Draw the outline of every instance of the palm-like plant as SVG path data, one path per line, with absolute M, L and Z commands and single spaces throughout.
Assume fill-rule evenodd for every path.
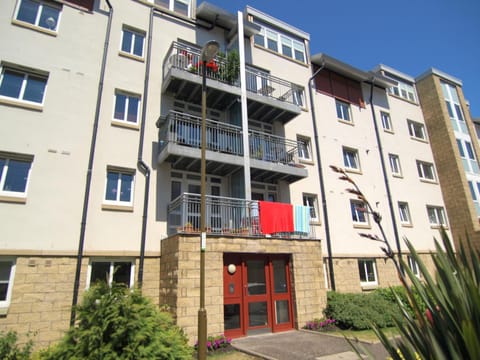
M 414 315 L 409 310 L 409 306 L 401 301 L 399 297 L 395 295 L 402 317 L 395 320 L 400 336 L 394 339 L 389 339 L 382 330 L 373 325 L 373 329 L 389 354 L 394 360 L 427 359 L 437 360 L 448 359 L 480 359 L 480 252 L 472 248 L 471 243 L 467 239 L 467 249 L 462 245 L 456 254 L 445 231 L 441 231 L 442 246 L 439 242 L 435 241 L 436 252 L 431 254 L 435 269 L 435 275 L 430 275 L 424 263 L 410 242 L 405 240 L 412 257 L 417 263 L 422 275 L 421 281 L 417 277 L 402 260 L 396 259 L 386 238 L 381 223 L 381 216 L 373 210 L 367 199 L 355 183 L 343 169 L 331 165 L 332 170 L 341 174 L 340 179 L 349 182 L 354 188 L 347 190 L 365 203 L 367 211 L 371 212 L 384 238 L 368 234 L 361 234 L 361 236 L 384 243 L 382 250 L 395 264 L 401 283 L 405 287 L 410 307 L 414 309 Z M 419 311 L 426 304 L 426 312 Z M 359 350 L 352 344 L 359 356 Z

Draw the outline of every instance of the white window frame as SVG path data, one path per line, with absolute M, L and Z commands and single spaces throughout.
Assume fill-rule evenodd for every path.
M 190 0 L 148 0 L 152 3 L 156 5 L 160 6 L 169 10 L 188 17 L 191 17 L 192 1 Z M 180 3 L 187 5 L 187 14 L 183 14 L 182 12 L 178 11 L 175 10 L 175 6 L 177 2 Z
M 409 101 L 416 103 L 417 101 L 416 93 L 413 84 L 406 83 L 398 80 L 398 78 L 395 78 L 398 84 L 389 88 L 389 93 L 397 96 Z
M 30 181 L 33 161 L 33 156 L 17 154 L 4 153 L 0 152 L 0 159 L 3 159 L 5 162 L 2 168 L 0 177 L 0 196 L 8 198 L 17 198 L 24 199 L 26 198 Z M 24 191 L 15 191 L 5 190 L 5 182 L 6 182 L 9 170 L 11 171 L 10 166 L 11 161 L 17 161 L 31 164 L 29 166 L 28 172 L 26 175 L 25 187 Z
M 421 180 L 431 182 L 436 182 L 436 174 L 435 169 L 433 163 L 417 160 L 416 162 L 418 175 Z M 429 174 L 431 174 L 431 177 L 429 177 Z
M 352 116 L 350 103 L 341 100 L 335 99 L 335 100 L 337 119 L 344 122 L 353 123 L 353 119 Z
M 134 195 L 135 181 L 135 171 L 131 169 L 122 169 L 114 167 L 107 167 L 105 185 L 105 190 L 103 199 L 103 203 L 109 205 L 129 206 L 133 206 Z M 108 182 L 109 181 L 108 177 L 110 173 L 114 173 L 119 175 L 119 178 L 117 179 L 116 196 L 116 200 L 107 200 Z M 132 176 L 132 179 L 130 187 L 130 198 L 128 201 L 124 201 L 120 200 L 122 183 L 122 176 L 127 176 L 125 175 Z
M 302 196 L 303 201 L 303 205 L 306 206 L 310 207 L 310 218 L 311 222 L 319 222 L 319 216 L 318 199 L 317 195 L 309 193 L 303 193 Z
M 358 265 L 359 273 L 360 285 L 363 286 L 373 286 L 378 285 L 378 279 L 376 267 L 376 263 L 375 259 L 358 259 Z M 374 278 L 373 280 L 369 280 L 368 264 L 372 264 L 371 265 L 373 269 L 373 274 Z M 362 274 L 365 279 L 366 280 L 362 281 Z
M 410 137 L 414 139 L 423 141 L 427 141 L 427 137 L 425 127 L 425 125 L 419 122 L 413 120 L 407 119 L 408 128 Z
M 412 224 L 411 219 L 411 217 L 408 203 L 407 202 L 399 201 L 398 203 L 398 207 L 400 222 L 403 225 L 410 225 Z
M 311 143 L 311 139 L 308 137 L 297 135 L 298 156 L 300 160 L 311 161 L 313 161 L 312 154 Z
M 432 227 L 439 227 L 444 226 L 444 227 L 448 226 L 445 214 L 445 211 L 443 207 L 439 206 L 427 205 L 427 215 L 429 219 L 429 222 Z
M 361 167 L 358 150 L 348 147 L 342 147 L 343 162 L 346 170 L 357 172 L 361 172 Z
M 409 268 L 416 277 L 420 279 L 421 278 L 421 274 L 419 266 L 417 262 L 411 255 L 407 255 L 407 260 L 408 266 Z
M 108 283 L 109 286 L 112 286 L 115 266 L 116 263 L 131 263 L 130 272 L 130 279 L 129 288 L 133 288 L 135 281 L 135 260 L 130 258 L 124 258 L 126 259 L 118 258 L 113 259 L 109 258 L 95 258 L 90 260 L 87 270 L 87 278 L 86 289 L 90 288 L 91 285 L 92 267 L 94 263 L 110 263 Z
M 37 28 L 40 30 L 55 33 L 59 32 L 58 31 L 62 10 L 62 6 L 52 1 L 36 0 L 19 0 L 15 13 L 15 21 L 18 24 L 24 24 L 29 27 Z M 31 22 L 24 20 L 18 18 L 21 6 L 25 1 L 38 4 L 36 11 L 36 15 L 35 20 Z M 42 17 L 43 12 L 46 8 L 53 9 L 58 11 L 56 20 L 54 19 L 50 20 L 51 25 L 46 27 L 39 24 Z M 51 17 L 47 18 L 47 22 L 48 21 Z
M 382 126 L 385 131 L 393 133 L 393 129 L 390 115 L 389 113 L 381 111 L 381 116 Z
M 138 125 L 140 116 L 141 106 L 141 95 L 131 93 L 116 89 L 114 98 L 113 121 L 118 122 L 124 124 Z M 130 103 L 134 99 L 138 100 L 137 111 L 134 122 L 128 120 L 128 114 Z M 120 96 L 125 96 L 125 105 L 123 109 L 122 118 L 117 118 L 116 115 L 117 102 Z
M 389 155 L 388 153 L 389 158 L 390 168 L 393 176 L 400 177 L 402 177 L 402 172 L 400 160 L 399 155 L 390 153 Z
M 350 207 L 352 219 L 354 226 L 358 225 L 361 226 L 370 226 L 369 219 L 369 217 L 366 206 L 362 201 L 358 200 L 351 199 L 350 202 Z M 363 217 L 363 222 L 362 220 Z
M 140 58 L 144 57 L 145 48 L 145 44 L 146 32 L 124 25 L 122 29 L 122 34 L 120 46 L 120 51 L 131 56 Z M 125 33 L 131 33 L 131 40 L 130 44 L 125 44 L 130 46 L 128 50 L 123 50 L 125 38 Z M 135 44 L 138 38 L 142 41 L 142 50 L 140 55 L 135 53 Z
M 6 315 L 11 302 L 12 293 L 14 285 L 15 274 L 16 268 L 16 259 L 12 258 L 5 258 L 1 257 L 0 260 L 1 263 L 9 263 L 11 264 L 9 278 L 7 283 L 8 285 L 5 300 L 0 300 L 0 315 Z M 5 281 L 2 282 L 5 283 Z
M 21 70 L 13 66 L 2 65 L 1 69 L 0 80 L 0 89 L 2 85 L 5 78 L 5 71 L 13 72 L 23 76 L 22 82 L 20 88 L 18 96 L 0 95 L 0 99 L 3 99 L 17 102 L 26 104 L 30 104 L 38 106 L 43 106 L 47 89 L 48 75 L 42 74 L 40 72 Z M 44 84 L 42 97 L 41 102 L 24 99 L 26 90 L 30 79 L 33 77 L 44 80 Z

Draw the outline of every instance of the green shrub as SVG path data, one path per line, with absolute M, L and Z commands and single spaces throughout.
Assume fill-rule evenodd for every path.
M 103 283 L 98 283 L 85 293 L 82 304 L 77 308 L 77 325 L 68 331 L 60 343 L 48 349 L 41 354 L 41 358 L 46 360 L 71 359 L 100 359 L 104 360 L 117 359 L 185 359 L 192 360 L 192 348 L 188 346 L 186 337 L 183 333 L 174 323 L 170 314 L 166 312 L 162 312 L 154 305 L 137 291 L 132 291 L 120 285 L 109 286 Z
M 18 337 L 16 332 L 12 331 L 6 332 L 8 333 L 0 332 L 0 359 L 9 360 L 26 360 L 30 358 L 31 350 L 32 352 L 33 343 L 30 339 L 23 347 L 19 347 L 17 344 Z
M 397 307 L 397 297 L 405 305 L 405 309 L 413 316 L 415 316 L 415 312 L 410 303 L 407 293 L 406 289 L 402 286 L 394 286 L 387 288 L 380 288 L 375 290 L 376 294 L 382 297 L 390 303 L 391 303 L 393 307 Z M 422 313 L 426 311 L 426 305 L 414 287 L 412 293 L 416 300 L 418 304 L 419 308 Z
M 393 317 L 400 316 L 400 313 L 394 305 L 382 296 L 375 292 L 369 293 L 345 293 L 329 292 L 327 295 L 327 306 L 324 312 L 327 318 L 332 318 L 336 320 L 336 324 L 339 328 L 346 329 L 361 330 L 370 329 L 374 323 L 380 328 L 389 327 L 394 325 Z

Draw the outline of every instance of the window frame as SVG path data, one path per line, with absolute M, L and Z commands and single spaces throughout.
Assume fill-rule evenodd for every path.
M 121 168 L 108 166 L 106 173 L 103 201 L 104 208 L 108 208 L 109 205 L 115 207 L 125 207 L 125 209 L 133 209 L 134 195 L 135 181 L 136 175 L 135 170 L 131 169 Z M 108 199 L 107 198 L 109 186 L 109 174 L 117 174 L 120 176 L 116 179 L 117 183 L 115 191 L 116 193 L 116 200 Z M 130 187 L 130 199 L 127 201 L 123 201 L 119 198 L 122 194 L 122 190 L 123 184 L 122 176 L 131 176 Z
M 430 226 L 433 227 L 448 227 L 448 225 L 444 208 L 441 206 L 428 205 L 426 206 L 427 210 L 427 214 L 429 221 Z M 430 215 L 434 215 L 434 222 L 432 222 L 432 216 Z
M 412 139 L 419 140 L 424 142 L 428 141 L 427 136 L 426 129 L 424 124 L 410 119 L 407 119 L 407 123 L 408 129 L 409 134 Z
M 387 132 L 394 133 L 390 115 L 389 113 L 382 111 L 380 113 L 382 124 L 383 130 Z
M 397 82 L 397 85 L 395 85 L 389 88 L 388 91 L 390 94 L 401 98 L 408 101 L 415 103 L 417 103 L 417 97 L 415 88 L 414 84 L 408 83 L 404 81 L 399 80 L 397 77 L 394 77 Z
M 351 104 L 347 102 L 337 99 L 335 99 L 336 110 L 337 118 L 339 121 L 344 122 L 351 124 L 353 124 L 353 119 L 351 111 Z
M 115 267 L 115 263 L 130 263 L 130 282 L 127 288 L 133 288 L 135 284 L 135 260 L 131 258 L 93 258 L 95 259 L 90 259 L 89 264 L 87 270 L 87 274 L 86 289 L 88 289 L 93 285 L 91 279 L 93 272 L 93 264 L 98 263 L 109 263 L 108 281 L 108 285 L 111 287 L 112 286 Z
M 114 96 L 113 113 L 112 121 L 119 124 L 130 126 L 137 128 L 139 125 L 141 108 L 141 104 L 142 98 L 140 94 L 136 94 L 122 90 L 116 88 Z M 133 98 L 137 100 L 137 112 L 135 116 L 135 121 L 133 122 L 128 120 L 129 116 L 130 104 Z M 120 95 L 125 97 L 125 102 L 121 114 L 124 116 L 121 118 L 116 118 L 117 111 L 117 107 Z
M 361 172 L 361 166 L 359 154 L 358 150 L 350 147 L 344 147 L 346 146 L 342 147 L 342 154 L 345 170 L 355 172 Z M 352 156 L 346 156 L 348 155 L 354 155 Z M 353 162 L 354 164 L 351 163 Z
M 145 47 L 146 32 L 126 25 L 122 26 L 122 34 L 120 44 L 120 52 L 129 56 L 141 59 L 144 59 Z M 141 48 L 141 54 L 135 54 L 136 42 L 139 37 L 142 41 Z M 131 33 L 130 44 L 124 44 L 125 40 L 125 33 Z M 129 45 L 130 50 L 124 50 L 124 45 Z
M 310 221 L 316 223 L 320 222 L 319 214 L 318 201 L 318 197 L 316 194 L 308 193 L 302 193 L 302 201 L 304 206 L 310 207 Z M 315 215 L 316 216 L 312 216 L 312 208 L 313 210 L 313 215 Z
M 26 200 L 31 177 L 32 166 L 33 164 L 33 156 L 18 154 L 6 153 L 0 152 L 0 159 L 5 161 L 1 164 L 0 173 L 0 200 L 12 201 L 19 202 L 25 202 Z M 5 184 L 8 179 L 10 168 L 10 164 L 12 161 L 25 163 L 29 163 L 28 169 L 24 177 L 25 182 L 21 186 L 25 189 L 22 191 L 17 191 L 5 190 Z
M 42 72 L 31 69 L 28 70 L 6 64 L 2 64 L 0 70 L 0 92 L 5 80 L 5 72 L 13 73 L 20 77 L 22 77 L 19 89 L 14 89 L 18 91 L 18 96 L 13 96 L 0 94 L 0 100 L 7 102 L 13 102 L 20 105 L 24 105 L 42 108 L 44 104 L 46 95 L 49 75 Z M 41 90 L 41 102 L 25 99 L 26 91 L 29 91 L 29 80 L 35 77 L 35 81 L 41 80 L 43 83 L 43 87 Z M 13 84 L 16 88 L 18 84 Z M 32 90 L 36 90 L 35 86 Z
M 418 175 L 420 179 L 420 180 L 428 182 L 436 182 L 437 180 L 434 164 L 432 163 L 420 160 L 416 160 L 417 170 Z M 429 169 L 428 173 L 431 173 L 432 177 L 431 178 L 426 176 L 427 172 L 424 170 Z
M 165 0 L 161 1 L 153 0 L 149 0 L 149 2 L 154 4 L 155 5 L 163 8 L 181 15 L 183 16 L 190 17 L 192 16 L 192 1 L 190 0 Z M 184 14 L 183 12 L 176 10 L 176 6 L 175 6 L 177 2 L 180 3 L 187 5 L 187 14 Z M 166 5 L 167 1 L 168 3 L 168 8 Z
M 14 23 L 19 25 L 51 34 L 57 34 L 59 27 L 62 11 L 62 5 L 52 1 L 38 0 L 19 0 L 16 7 L 14 15 Z M 35 10 L 35 19 L 31 22 L 25 19 L 19 19 L 20 10 L 23 3 L 28 1 L 29 2 L 39 4 Z M 43 26 L 42 27 L 41 22 L 45 8 L 53 9 L 57 11 L 56 15 L 55 24 L 54 28 Z
M 390 168 L 392 175 L 393 176 L 398 177 L 402 177 L 402 170 L 399 155 L 390 153 L 388 154 L 389 160 Z
M 312 162 L 313 160 L 312 154 L 311 139 L 308 137 L 300 135 L 297 135 L 297 139 L 298 153 L 299 160 L 303 161 Z M 305 152 L 307 153 L 306 155 L 305 157 Z
M 370 227 L 370 221 L 367 209 L 364 202 L 361 201 L 356 199 L 350 199 L 350 204 L 351 218 L 354 226 L 366 227 Z M 360 209 L 364 209 L 364 211 L 358 210 Z M 365 221 L 362 221 L 362 217 L 363 219 Z
M 407 261 L 409 269 L 410 269 L 415 276 L 419 279 L 421 279 L 421 271 L 419 267 L 418 262 L 411 256 L 413 255 L 407 255 Z
M 10 272 L 9 277 L 7 282 L 7 288 L 6 293 L 5 300 L 0 300 L 0 315 L 6 315 L 9 307 L 11 303 L 12 294 L 14 285 L 15 274 L 16 270 L 16 260 L 15 258 L 5 257 L 1 257 L 0 259 L 0 263 L 10 263 Z M 3 283 L 5 283 L 4 280 Z
M 399 201 L 398 204 L 399 217 L 401 225 L 408 225 L 406 226 L 412 225 L 412 220 L 409 208 L 409 206 L 408 202 L 403 201 Z
M 362 287 L 367 286 L 377 286 L 378 284 L 378 276 L 376 267 L 376 263 L 375 259 L 369 258 L 363 258 L 357 260 L 359 274 L 360 284 Z M 368 264 L 371 264 L 372 266 L 374 280 L 369 280 Z M 362 274 L 364 278 L 364 280 L 362 280 L 362 279 Z M 363 269 L 363 274 L 362 272 Z

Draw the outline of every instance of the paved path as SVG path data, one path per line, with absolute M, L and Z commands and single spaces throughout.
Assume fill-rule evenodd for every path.
M 273 334 L 266 334 L 247 337 L 233 340 L 232 345 L 240 351 L 244 352 L 269 360 L 343 360 L 358 359 L 358 357 L 344 338 L 316 332 L 291 330 L 291 331 Z M 380 343 L 371 344 L 365 343 L 361 344 L 376 357 L 374 359 L 386 359 L 388 355 Z

